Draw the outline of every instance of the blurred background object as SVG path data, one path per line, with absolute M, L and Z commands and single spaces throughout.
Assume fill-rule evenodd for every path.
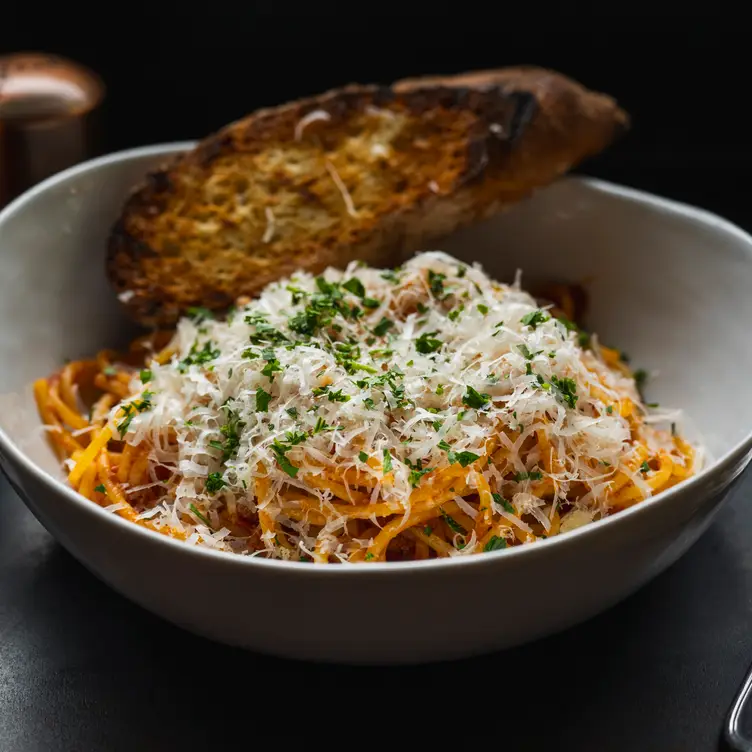
M 100 79 L 85 67 L 58 56 L 38 53 L 18 53 L 0 57 L 0 206 L 41 180 L 91 156 L 97 151 L 95 118 L 104 94 L 104 87 Z

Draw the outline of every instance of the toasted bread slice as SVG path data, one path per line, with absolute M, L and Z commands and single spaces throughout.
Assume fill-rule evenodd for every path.
M 406 80 L 389 87 L 355 85 L 282 106 L 259 111 L 228 126 L 152 174 L 129 198 L 112 232 L 108 250 L 108 277 L 132 316 L 146 326 L 169 326 L 192 305 L 221 311 L 242 295 L 252 295 L 269 283 L 301 268 L 316 273 L 330 265 L 341 266 L 356 258 L 371 264 L 390 264 L 406 251 L 419 250 L 454 230 L 507 207 L 605 147 L 627 124 L 627 118 L 611 98 L 592 92 L 554 72 L 530 68 L 513 68 L 454 77 Z

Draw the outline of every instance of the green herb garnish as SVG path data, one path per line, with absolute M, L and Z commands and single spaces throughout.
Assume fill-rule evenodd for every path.
M 197 306 L 199 307 L 188 307 L 187 312 L 188 316 L 192 319 L 194 324 L 199 324 L 207 320 L 214 319 L 214 314 L 209 308 Z
M 492 493 L 492 497 L 495 503 L 504 508 L 507 512 L 512 514 L 516 514 L 516 511 L 513 505 L 506 499 L 497 493 Z
M 334 427 L 327 424 L 326 423 L 323 418 L 319 417 L 318 418 L 313 430 L 314 435 L 325 431 L 334 430 Z
M 213 472 L 208 475 L 205 485 L 205 489 L 207 493 L 214 494 L 227 485 L 221 474 L 218 472 Z
M 538 481 L 542 480 L 543 476 L 542 472 L 538 471 L 534 471 L 530 472 L 525 472 L 517 473 L 514 477 L 515 482 L 519 482 L 527 480 Z
M 190 365 L 203 365 L 220 356 L 220 350 L 212 345 L 208 340 L 203 346 L 201 350 L 198 349 L 198 343 L 194 342 L 187 356 L 178 363 L 178 371 L 183 374 Z
M 538 309 L 531 312 L 522 317 L 520 321 L 523 325 L 529 326 L 534 329 L 539 325 L 550 320 L 550 316 L 542 310 Z
M 259 387 L 256 391 L 255 395 L 256 399 L 256 408 L 257 412 L 267 412 L 268 410 L 269 403 L 271 399 L 271 394 L 265 391 L 263 388 Z
M 192 502 L 189 506 L 190 511 L 206 526 L 212 530 L 212 527 L 207 519 L 197 508 Z
M 551 376 L 551 384 L 555 390 L 558 399 L 567 404 L 570 408 L 574 409 L 578 400 L 576 392 L 576 382 L 570 378 L 560 378 L 555 375 Z
M 466 530 L 453 518 L 442 509 L 440 509 L 441 516 L 453 532 L 464 535 L 466 534 Z
M 459 308 L 454 309 L 447 314 L 450 321 L 456 322 L 461 314 L 464 310 L 464 305 L 460 304 Z
M 383 316 L 379 323 L 374 327 L 373 332 L 376 336 L 381 337 L 385 335 L 395 324 L 389 319 Z
M 484 547 L 484 552 L 488 552 L 505 549 L 507 547 L 507 543 L 505 539 L 495 535 L 493 535 L 489 540 Z
M 428 281 L 431 292 L 435 297 L 440 299 L 445 296 L 444 282 L 446 275 L 432 271 L 434 270 L 428 270 Z
M 433 335 L 439 333 L 435 331 L 422 334 L 415 341 L 415 347 L 418 352 L 422 354 L 429 354 L 437 351 L 443 344 L 441 340 L 435 338 Z
M 537 351 L 531 352 L 526 344 L 521 344 L 517 346 L 518 351 L 528 360 L 532 360 L 535 356 L 539 355 L 542 351 Z
M 471 386 L 467 386 L 466 392 L 462 399 L 463 404 L 474 409 L 480 409 L 490 401 L 490 395 L 478 392 Z
M 361 281 L 356 277 L 350 279 L 346 282 L 342 284 L 343 288 L 354 295 L 359 298 L 364 298 L 366 293 L 365 288 Z

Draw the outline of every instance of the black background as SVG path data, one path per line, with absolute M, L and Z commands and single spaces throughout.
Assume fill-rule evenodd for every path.
M 752 518 L 749 478 L 702 541 L 676 566 L 623 605 L 577 629 L 538 644 L 489 658 L 408 670 L 337 669 L 279 661 L 221 648 L 171 628 L 110 592 L 52 542 L 6 487 L 0 487 L 0 750 L 214 749 L 223 743 L 255 745 L 268 738 L 282 746 L 323 743 L 351 748 L 371 741 L 390 747 L 409 737 L 430 748 L 451 736 L 467 741 L 481 734 L 504 749 L 653 750 L 664 752 L 716 749 L 724 714 L 752 656 L 752 564 L 747 544 Z M 0 6 L 0 51 L 56 52 L 87 64 L 103 77 L 109 92 L 103 108 L 102 151 L 200 137 L 251 110 L 354 81 L 386 83 L 401 76 L 530 63 L 556 68 L 616 97 L 633 117 L 632 133 L 581 171 L 701 205 L 751 228 L 749 179 L 752 157 L 748 108 L 752 38 L 746 23 L 716 2 L 699 13 L 678 4 L 633 2 L 627 10 L 603 10 L 604 2 L 517 6 L 495 3 L 210 3 L 48 4 L 7 2 Z
M 705 3 L 702 13 L 677 2 L 636 0 L 616 11 L 610 3 L 582 2 L 521 4 L 459 0 L 455 2 L 323 2 L 197 3 L 139 2 L 98 4 L 7 1 L 0 10 L 0 52 L 35 50 L 58 53 L 83 62 L 102 75 L 110 92 L 103 108 L 103 150 L 200 137 L 262 105 L 270 105 L 350 82 L 388 82 L 402 76 L 530 63 L 556 68 L 593 88 L 613 94 L 633 116 L 633 130 L 626 139 L 583 168 L 586 172 L 705 205 L 738 220 L 744 219 L 748 194 L 746 175 L 752 163 L 749 107 L 751 34 L 740 13 L 718 2 Z

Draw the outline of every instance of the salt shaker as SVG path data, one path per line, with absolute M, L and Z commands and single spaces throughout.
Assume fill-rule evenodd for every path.
M 105 91 L 101 78 L 81 65 L 57 56 L 37 53 L 19 53 L 0 57 L 0 207 L 31 186 L 49 176 L 96 154 L 97 116 Z

